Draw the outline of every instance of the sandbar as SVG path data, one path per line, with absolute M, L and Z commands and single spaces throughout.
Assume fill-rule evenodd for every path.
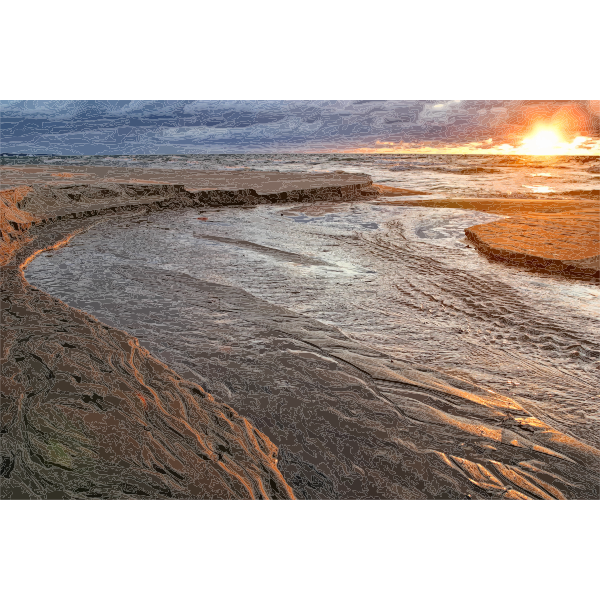
M 537 271 L 588 280 L 599 278 L 600 262 L 600 198 L 566 198 L 523 199 L 515 198 L 469 198 L 409 200 L 401 201 L 382 201 L 386 204 L 474 210 L 501 215 L 506 218 L 491 223 L 476 225 L 465 230 L 465 234 L 475 248 L 493 260 L 503 261 Z
M 174 184 L 181 185 L 190 190 L 235 190 L 251 188 L 261 194 L 275 194 L 292 190 L 363 183 L 371 180 L 370 176 L 348 173 L 285 173 L 254 171 L 179 169 L 167 169 L 140 167 L 87 166 L 83 167 L 71 166 L 68 172 L 58 173 L 55 166 L 8 166 L 0 167 L 0 178 L 4 187 L 27 185 L 56 185 L 60 179 L 68 179 L 70 185 L 78 183 L 109 183 Z

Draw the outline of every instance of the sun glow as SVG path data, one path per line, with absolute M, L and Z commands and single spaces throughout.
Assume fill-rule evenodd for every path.
M 538 130 L 530 137 L 524 139 L 519 149 L 522 154 L 537 155 L 553 155 L 561 153 L 564 142 L 559 134 L 555 130 L 543 128 Z
M 561 127 L 549 125 L 538 125 L 530 134 L 523 138 L 517 134 L 512 135 L 513 143 L 497 141 L 491 138 L 484 140 L 451 144 L 424 142 L 396 142 L 377 140 L 373 147 L 365 147 L 346 150 L 347 153 L 408 154 L 476 154 L 499 155 L 526 155 L 549 156 L 563 155 L 582 156 L 600 156 L 600 139 L 577 134 L 574 138 L 563 131 Z

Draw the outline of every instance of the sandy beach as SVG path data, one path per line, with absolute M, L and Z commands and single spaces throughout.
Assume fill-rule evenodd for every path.
M 232 236 L 217 226 L 223 215 L 287 201 L 293 210 L 262 215 L 286 219 L 312 219 L 311 214 L 334 215 L 340 201 L 391 205 L 408 202 L 386 199 L 409 193 L 373 189 L 369 177 L 343 174 L 313 177 L 272 174 L 219 174 L 220 179 L 177 182 L 178 174 L 133 173 L 131 178 L 84 173 L 69 169 L 72 176 L 47 186 L 56 173 L 20 172 L 15 177 L 16 191 L 3 190 L 3 318 L 3 446 L 9 483 L 2 488 L 3 497 L 423 498 L 597 498 L 600 452 L 593 444 L 567 434 L 512 397 L 464 376 L 377 348 L 327 322 L 260 297 L 240 287 L 148 264 L 112 267 L 110 273 L 151 296 L 140 307 L 168 322 L 168 308 L 184 297 L 193 310 L 193 320 L 183 312 L 167 330 L 180 336 L 161 360 L 141 346 L 135 336 L 68 305 L 27 283 L 20 269 L 40 253 L 100 231 L 145 228 L 164 238 L 176 222 L 216 223 L 208 232 L 194 231 L 194 239 L 262 257 L 279 265 L 300 265 L 308 269 L 329 269 L 329 261 L 306 252 L 278 249 L 273 236 L 268 244 Z M 593 228 L 584 224 L 596 207 L 541 205 L 469 199 L 443 201 L 418 200 L 412 206 L 468 209 L 519 218 L 506 236 L 500 221 L 468 227 L 481 249 L 503 247 L 516 254 L 527 240 L 516 232 L 525 220 L 560 214 L 562 227 L 550 226 L 560 253 L 554 260 L 577 261 L 594 257 Z M 389 221 L 386 230 L 360 242 L 421 269 L 425 263 Z M 566 242 L 578 226 L 591 241 L 586 256 L 576 255 Z M 330 239 L 342 247 L 362 238 L 354 234 Z M 184 322 L 197 324 L 199 332 L 180 330 Z
M 406 206 L 424 206 L 473 210 L 501 215 L 508 218 L 494 222 L 468 228 L 464 233 L 478 250 L 493 259 L 503 261 L 536 271 L 586 279 L 597 279 L 600 275 L 600 194 L 590 194 L 586 196 L 564 199 L 458 198 L 448 199 L 392 202 Z
M 44 176 L 35 169 L 33 187 L 22 185 L 1 191 L 2 230 L 2 428 L 7 434 L 2 437 L 2 498 L 295 498 L 277 468 L 277 449 L 270 440 L 229 407 L 217 402 L 199 386 L 178 375 L 139 346 L 137 339 L 107 326 L 26 283 L 21 269 L 40 252 L 60 248 L 93 224 L 93 220 L 112 211 L 150 211 L 191 201 L 188 194 L 182 198 L 181 189 L 169 189 L 166 198 L 156 194 L 155 185 L 168 186 L 151 181 L 139 194 L 115 193 L 115 187 L 85 187 L 88 197 L 77 196 L 75 213 L 73 198 L 64 195 L 64 186 L 44 187 Z M 303 188 L 282 177 L 274 188 L 255 180 L 245 182 L 267 192 L 267 200 L 276 201 L 281 194 L 307 194 L 316 188 L 316 197 L 347 194 L 350 199 L 369 183 L 364 179 L 339 189 L 339 176 L 328 186 L 314 187 L 314 181 L 301 181 Z M 231 187 L 235 202 L 247 201 L 247 190 L 236 191 L 235 177 L 230 177 L 223 193 L 191 197 L 197 203 L 232 203 Z

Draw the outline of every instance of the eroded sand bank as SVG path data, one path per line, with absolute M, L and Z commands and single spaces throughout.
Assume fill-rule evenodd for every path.
M 137 269 L 128 269 L 122 275 L 169 298 L 185 288 L 207 315 L 197 324 L 219 338 L 242 340 L 233 349 L 224 347 L 218 362 L 211 358 L 206 366 L 220 371 L 220 378 L 235 390 L 240 401 L 237 409 L 284 450 L 277 466 L 299 498 L 598 498 L 599 451 L 543 423 L 512 399 L 430 368 L 404 362 L 349 339 L 338 329 L 258 299 L 245 291 L 142 265 Z M 49 397 L 53 384 L 38 363 L 63 362 L 68 346 L 54 347 L 39 324 L 55 309 L 59 313 L 52 330 L 61 339 L 83 314 L 28 286 L 13 268 L 9 275 L 8 314 L 18 335 L 3 357 L 3 368 L 12 380 L 32 371 L 44 383 L 22 411 L 23 390 L 10 397 L 9 408 L 7 445 L 11 471 L 26 479 L 33 471 L 39 486 L 32 496 L 63 492 L 65 464 L 84 448 L 95 453 L 115 421 L 93 391 L 77 390 L 70 400 L 77 408 L 64 408 L 65 394 L 59 390 Z M 74 484 L 64 489 L 67 497 L 114 497 L 119 476 L 125 467 L 118 452 L 105 453 L 92 469 L 88 457 L 70 463 Z M 151 446 L 141 469 L 143 477 L 156 476 L 166 488 L 153 488 L 157 498 L 177 484 L 191 490 L 197 468 L 192 461 L 189 472 L 175 471 L 185 483 L 167 470 L 176 441 L 160 430 L 162 449 Z M 128 385 L 142 369 L 137 362 L 147 361 L 143 384 L 157 391 L 158 402 L 183 419 L 189 409 L 184 402 L 180 413 L 171 388 L 179 376 L 173 374 L 155 384 L 154 360 L 136 351 Z M 64 378 L 72 385 L 73 376 L 82 377 L 81 361 L 90 370 L 93 385 L 106 385 L 87 350 L 75 371 L 63 368 Z M 243 451 L 237 453 L 237 462 L 274 468 L 272 454 L 248 457 Z M 116 411 L 128 417 L 145 405 L 141 400 L 133 409 L 127 388 Z M 61 240 L 80 221 L 48 226 L 43 230 Z M 110 465 L 113 478 L 96 485 L 89 472 L 105 472 Z M 85 432 L 68 430 L 68 422 L 77 413 L 87 428 Z M 247 388 L 248 373 L 259 373 L 263 389 Z M 223 423 L 213 419 L 217 424 L 204 435 L 215 440 L 222 436 Z M 27 312 L 32 311 L 37 337 L 28 337 Z M 275 497 L 287 497 L 280 481 L 274 477 Z M 83 476 L 97 487 L 91 493 L 79 484 Z M 123 355 L 116 351 L 114 363 L 124 366 Z M 189 348 L 192 358 L 203 353 L 201 348 Z M 113 339 L 113 329 L 97 324 L 101 329 Z M 36 449 L 40 440 L 47 444 L 45 453 Z M 127 353 L 136 343 L 126 336 Z M 78 338 L 71 335 L 65 342 L 75 346 Z M 15 256 L 15 264 L 22 264 L 26 254 Z M 125 334 L 116 331 L 113 340 L 120 341 Z M 136 447 L 133 456 L 136 461 L 143 452 Z M 115 352 L 109 345 L 103 346 L 105 353 Z M 43 463 L 34 469 L 35 457 Z
M 262 196 L 298 190 L 312 189 L 325 190 L 329 188 L 349 185 L 368 186 L 372 184 L 370 177 L 341 171 L 321 173 L 288 173 L 276 171 L 229 170 L 167 169 L 155 169 L 128 167 L 80 166 L 59 167 L 55 166 L 14 166 L 0 166 L 2 177 L 2 189 L 30 184 L 75 187 L 79 185 L 105 187 L 110 184 L 142 184 L 150 190 L 153 185 L 175 186 L 179 189 L 194 190 L 239 191 L 252 189 Z
M 496 222 L 473 226 L 465 230 L 465 234 L 477 249 L 491 258 L 539 271 L 570 277 L 592 279 L 600 277 L 600 197 L 591 193 L 587 197 L 563 199 L 510 199 L 504 198 L 482 199 L 478 198 L 435 200 L 423 200 L 418 202 L 419 206 L 468 209 L 508 216 L 508 218 Z M 402 201 L 403 205 L 418 205 L 410 201 Z

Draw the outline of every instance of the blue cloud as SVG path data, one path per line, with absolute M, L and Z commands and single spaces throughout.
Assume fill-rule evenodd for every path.
M 600 127 L 599 116 L 587 101 L 388 101 L 382 100 L 350 101 L 0 101 L 1 152 L 77 154 L 175 153 L 233 152 L 330 151 L 372 146 L 378 141 L 419 144 L 461 144 L 493 138 L 495 143 L 509 142 L 537 120 L 549 120 L 561 110 L 574 116 L 578 133 L 597 138 Z

